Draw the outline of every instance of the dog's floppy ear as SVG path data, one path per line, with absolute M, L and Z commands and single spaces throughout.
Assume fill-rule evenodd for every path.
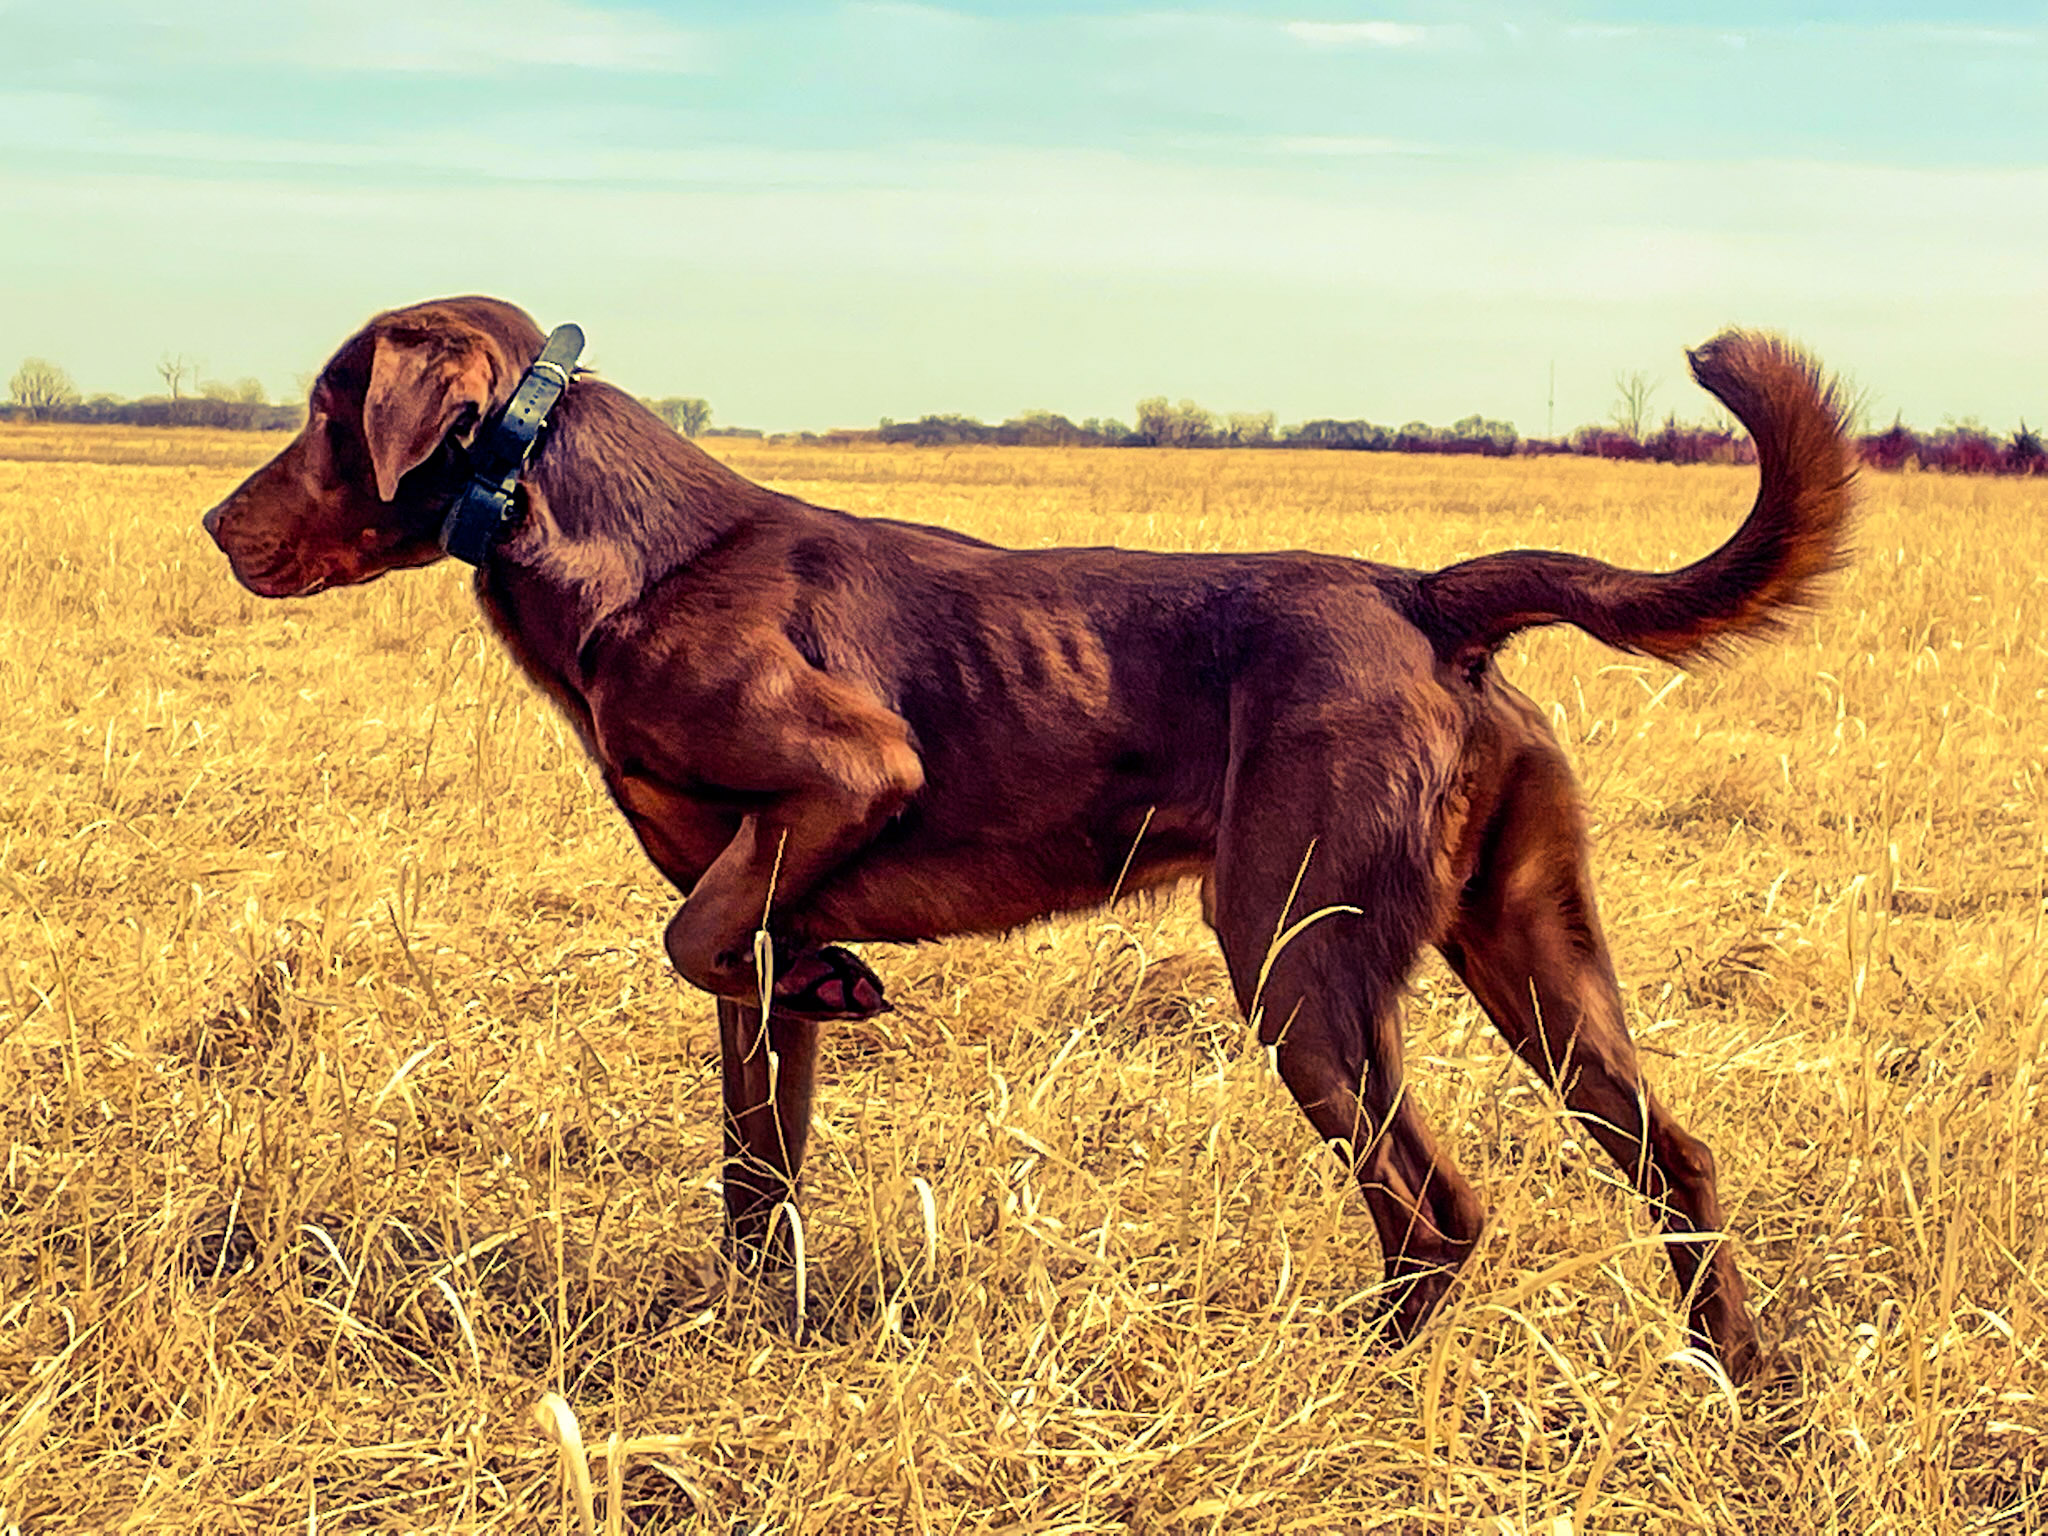
M 451 432 L 459 433 L 465 446 L 472 442 L 478 425 L 491 408 L 497 374 L 489 348 L 481 336 L 402 338 L 378 336 L 363 408 L 363 429 L 382 502 L 393 501 L 402 476 L 431 457 Z

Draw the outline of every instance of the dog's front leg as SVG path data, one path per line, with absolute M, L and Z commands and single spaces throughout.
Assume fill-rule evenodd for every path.
M 774 1228 L 775 1208 L 794 1197 L 810 1126 L 812 1085 L 819 1026 L 817 1020 L 772 1012 L 765 1030 L 758 1007 L 722 999 L 718 1003 L 724 1106 L 723 1196 L 732 1255 L 739 1263 L 778 1262 L 788 1257 L 787 1227 Z
M 818 875 L 789 859 L 793 829 L 785 822 L 749 815 L 732 842 L 700 880 L 665 932 L 666 949 L 679 974 L 726 1002 L 760 1004 L 762 979 L 757 966 L 757 934 L 768 932 L 772 967 L 768 997 L 772 1013 L 821 1019 L 869 1017 L 887 1008 L 878 977 L 860 960 L 842 948 L 796 940 L 777 918 L 778 909 L 804 890 Z
M 772 657 L 745 674 L 739 726 L 708 740 L 652 733 L 642 719 L 630 719 L 619 747 L 629 803 L 642 803 L 657 821 L 680 792 L 655 786 L 712 782 L 752 802 L 730 840 L 695 881 L 683 906 L 667 929 L 665 947 L 682 976 L 724 1000 L 761 1004 L 763 980 L 756 969 L 756 934 L 783 938 L 768 983 L 774 1008 L 816 1017 L 865 1016 L 883 1006 L 879 985 L 864 965 L 843 951 L 795 941 L 780 915 L 798 912 L 818 884 L 864 846 L 923 785 L 923 770 L 904 721 L 863 690 Z

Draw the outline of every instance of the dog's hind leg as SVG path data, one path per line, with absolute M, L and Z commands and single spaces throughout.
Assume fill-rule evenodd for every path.
M 1562 1093 L 1571 1112 L 1649 1201 L 1670 1237 L 1665 1245 L 1690 1308 L 1691 1333 L 1738 1383 L 1755 1373 L 1761 1353 L 1732 1248 L 1717 1236 L 1724 1226 L 1712 1155 L 1660 1104 L 1643 1079 L 1594 904 L 1577 793 L 1561 751 L 1546 739 L 1530 745 L 1504 776 L 1509 787 L 1486 835 L 1481 865 L 1469 882 L 1441 951 L 1513 1047 L 1534 1070 Z
M 1430 936 L 1432 873 L 1428 819 L 1419 804 L 1385 813 L 1390 781 L 1416 778 L 1413 762 L 1329 762 L 1328 743 L 1265 738 L 1234 768 L 1206 908 L 1223 948 L 1241 1008 L 1258 1017 L 1260 1039 L 1276 1049 L 1278 1071 L 1319 1135 L 1349 1160 L 1376 1226 L 1388 1281 L 1387 1312 L 1398 1336 L 1411 1336 L 1435 1309 L 1478 1239 L 1485 1213 L 1473 1188 L 1438 1148 L 1404 1081 L 1399 1023 L 1400 992 L 1413 958 Z
M 736 1259 L 749 1264 L 770 1252 L 770 1231 L 776 1207 L 793 1199 L 808 1138 L 819 1024 L 812 1018 L 772 1011 L 765 1031 L 758 1008 L 721 998 L 718 1003 L 724 1110 L 723 1194 L 729 1243 Z M 779 1230 L 775 1250 L 783 1248 Z

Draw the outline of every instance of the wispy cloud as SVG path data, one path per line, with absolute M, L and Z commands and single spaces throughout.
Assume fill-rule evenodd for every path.
M 1964 45 L 1991 48 L 2029 48 L 2037 46 L 2048 40 L 2048 29 L 2027 30 L 1939 24 L 1902 26 L 1894 29 L 1899 35 L 1934 44 Z
M 516 68 L 562 67 L 605 72 L 684 73 L 704 67 L 704 51 L 694 36 L 652 13 L 603 9 L 566 0 L 435 0 L 430 6 L 413 0 L 357 0 L 346 8 L 317 7 L 298 12 L 299 25 L 284 43 L 299 62 L 343 69 L 485 74 Z
M 1322 158 L 1349 158 L 1428 154 L 1434 152 L 1432 146 L 1391 137 L 1350 135 L 1292 135 L 1263 140 L 1263 147 L 1272 152 L 1287 155 Z
M 97 173 L 233 178 L 270 172 L 347 173 L 345 183 L 373 186 L 455 176 L 482 185 L 510 182 L 680 189 L 891 185 L 903 175 L 898 157 L 874 148 L 790 149 L 745 144 L 651 145 L 646 117 L 586 107 L 573 124 L 509 157 L 504 147 L 520 138 L 524 124 L 515 114 L 480 118 L 454 128 L 368 129 L 321 138 L 259 132 L 204 131 L 137 123 L 106 99 L 79 93 L 0 91 L 0 144 L 24 152 L 22 163 L 41 163 L 58 154 Z M 920 156 L 927 175 L 959 159 L 959 153 L 937 145 Z
M 862 0 L 848 8 L 858 15 L 937 26 L 964 26 L 974 24 L 979 18 L 941 6 L 919 3 L 914 0 Z
M 1435 29 L 1419 25 L 1381 20 L 1338 22 L 1298 20 L 1284 24 L 1283 30 L 1298 41 L 1320 48 L 1402 48 L 1420 46 L 1453 29 Z
M 356 0 L 344 7 L 276 5 L 268 0 L 203 0 L 171 9 L 121 0 L 109 9 L 132 12 L 126 20 L 144 31 L 160 63 L 184 56 L 203 59 L 212 67 L 235 63 L 290 66 L 316 72 L 484 75 L 543 68 L 616 73 L 673 74 L 706 69 L 707 53 L 702 39 L 652 11 L 611 8 L 570 0 Z

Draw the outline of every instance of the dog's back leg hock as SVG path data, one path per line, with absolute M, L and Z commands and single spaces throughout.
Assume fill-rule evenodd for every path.
M 1468 884 L 1442 952 L 1510 1043 L 1532 1069 L 1562 1093 L 1570 1112 L 1648 1199 L 1665 1229 L 1674 1234 L 1720 1232 L 1724 1223 L 1712 1155 L 1662 1106 L 1643 1079 L 1594 903 L 1577 794 L 1560 750 L 1550 745 L 1530 748 L 1507 777 L 1511 786 L 1487 842 L 1491 855 Z M 1691 1332 L 1737 1383 L 1753 1375 L 1761 1356 L 1745 1288 L 1729 1244 L 1715 1239 L 1679 1240 L 1666 1245 L 1689 1308 Z

